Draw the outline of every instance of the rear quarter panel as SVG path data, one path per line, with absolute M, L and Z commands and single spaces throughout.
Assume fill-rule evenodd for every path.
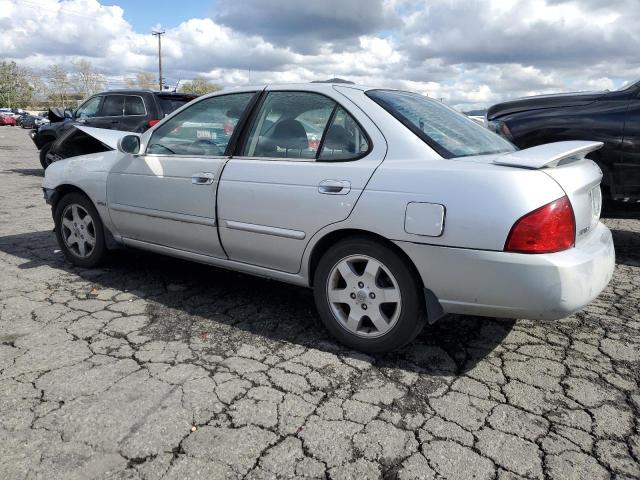
M 370 229 L 388 239 L 447 246 L 485 250 L 503 250 L 506 238 L 515 221 L 527 213 L 564 195 L 564 191 L 556 182 L 540 171 L 519 169 L 450 160 L 401 160 L 387 159 L 375 173 L 358 202 L 349 220 L 351 228 Z M 405 212 L 409 202 L 422 202 L 440 204 L 445 208 L 444 230 L 440 236 L 425 236 L 405 232 Z

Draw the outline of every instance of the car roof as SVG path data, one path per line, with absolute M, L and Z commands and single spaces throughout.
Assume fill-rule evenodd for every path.
M 265 89 L 272 90 L 286 90 L 290 89 L 304 91 L 318 92 L 323 93 L 335 91 L 334 87 L 338 87 L 349 88 L 364 91 L 375 89 L 378 87 L 373 87 L 355 84 L 348 84 L 340 82 L 320 83 L 309 82 L 307 83 L 276 83 L 270 84 L 248 85 L 226 87 L 221 90 L 204 95 L 199 98 L 204 98 L 221 94 L 250 92 L 261 91 Z
M 163 91 L 159 91 L 147 89 L 113 89 L 97 93 L 96 95 L 115 94 L 138 94 L 145 93 L 157 95 L 168 96 L 176 96 L 180 97 L 187 96 L 192 96 L 196 97 L 197 95 L 191 93 L 183 92 Z

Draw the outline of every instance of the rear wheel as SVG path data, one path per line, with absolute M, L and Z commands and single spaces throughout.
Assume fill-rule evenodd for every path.
M 385 352 L 396 349 L 410 342 L 422 329 L 426 320 L 421 285 L 407 261 L 385 244 L 363 237 L 357 237 L 342 241 L 325 253 L 321 259 L 314 275 L 314 297 L 322 322 L 337 340 L 352 348 L 371 353 Z
M 47 155 L 50 149 L 54 142 L 50 140 L 50 142 L 45 143 L 40 150 L 39 154 L 40 162 L 42 166 L 43 169 L 46 169 L 51 163 L 51 162 L 47 157 Z
M 70 193 L 63 197 L 56 206 L 54 216 L 58 243 L 66 258 L 75 265 L 87 268 L 95 267 L 104 259 L 106 252 L 103 226 L 100 217 L 92 203 L 87 197 L 79 193 Z

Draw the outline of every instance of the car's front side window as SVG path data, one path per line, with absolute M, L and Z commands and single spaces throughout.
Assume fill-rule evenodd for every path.
M 142 97 L 129 95 L 125 97 L 124 110 L 124 116 L 134 116 L 145 115 L 146 111 L 144 103 Z
M 97 96 L 92 98 L 91 98 L 78 108 L 75 113 L 75 118 L 89 118 L 96 117 L 100 103 L 102 97 Z
M 169 119 L 155 130 L 150 139 L 146 154 L 167 154 L 217 156 L 224 155 L 228 144 L 239 120 L 256 92 L 248 92 L 215 96 L 197 102 Z
M 330 119 L 335 106 L 334 101 L 322 95 L 308 92 L 269 92 L 259 111 L 255 117 L 248 136 L 241 152 L 241 156 L 256 157 L 312 159 L 316 158 L 322 136 Z

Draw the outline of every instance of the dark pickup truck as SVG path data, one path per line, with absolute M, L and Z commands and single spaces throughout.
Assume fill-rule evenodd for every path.
M 73 127 L 77 125 L 142 133 L 170 113 L 197 97 L 196 95 L 170 92 L 156 92 L 149 90 L 128 90 L 112 90 L 93 95 L 85 101 L 75 110 L 52 109 L 49 114 L 50 124 L 42 126 L 32 132 L 32 138 L 36 146 L 40 151 L 40 162 L 44 169 L 53 161 L 73 156 L 104 151 L 105 147 L 92 137 Z
M 640 81 L 615 91 L 575 93 L 529 97 L 497 104 L 487 110 L 487 127 L 503 136 L 522 149 L 546 143 L 567 140 L 590 140 L 604 142 L 604 147 L 588 156 L 598 164 L 603 172 L 603 193 L 613 199 L 636 202 L 640 201 Z

